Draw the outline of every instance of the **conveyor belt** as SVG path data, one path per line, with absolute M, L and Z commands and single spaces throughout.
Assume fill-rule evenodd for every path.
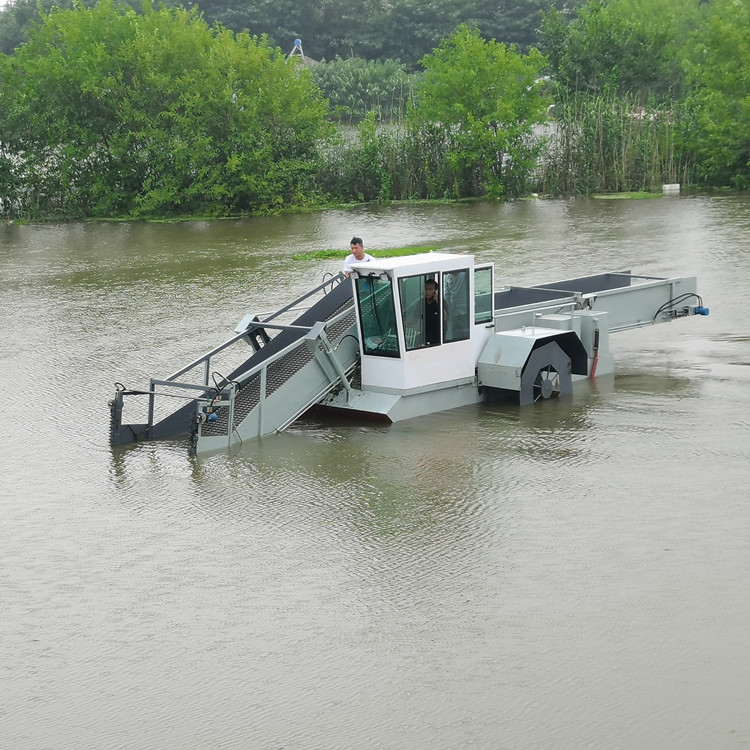
M 307 346 L 298 346 L 285 354 L 269 366 L 267 373 L 265 398 L 268 398 L 292 377 L 313 361 L 312 350 Z M 243 422 L 257 406 L 260 401 L 260 374 L 258 373 L 243 385 L 235 397 L 233 429 Z M 211 436 L 226 435 L 228 414 L 227 409 L 221 409 L 216 422 L 203 424 L 202 436 Z M 328 336 L 334 342 L 356 322 L 353 308 L 350 313 L 328 329 Z M 348 301 L 328 315 L 324 320 L 328 320 L 338 315 L 352 305 L 350 294 Z M 268 359 L 255 356 L 248 360 L 251 368 Z M 247 361 L 239 373 L 235 372 L 229 379 L 234 379 L 249 369 Z M 288 337 L 287 346 L 302 337 L 303 333 L 297 336 Z M 259 355 L 271 347 L 270 343 L 255 354 Z M 295 321 L 296 326 L 304 324 Z M 277 352 L 284 347 L 276 347 Z M 288 333 L 298 334 L 297 330 Z
M 354 320 L 351 283 L 342 281 L 293 321 L 293 325 L 309 327 L 317 322 L 330 320 L 348 307 L 352 307 L 351 319 L 343 330 L 351 326 Z M 253 354 L 227 377 L 231 381 L 238 380 L 242 374 L 270 359 L 284 349 L 304 337 L 306 331 L 297 329 L 282 331 Z M 308 347 L 301 346 L 283 357 L 269 368 L 268 390 L 272 392 L 308 363 L 312 356 Z M 151 439 L 187 433 L 192 429 L 195 407 L 192 401 L 153 425 L 150 434 Z M 244 385 L 235 404 L 235 425 L 252 412 L 259 400 L 259 382 L 257 376 Z M 203 425 L 203 435 L 227 435 L 227 417 L 225 409 L 220 409 L 218 421 Z M 262 328 L 262 320 L 256 327 Z M 341 322 L 337 327 L 343 327 Z

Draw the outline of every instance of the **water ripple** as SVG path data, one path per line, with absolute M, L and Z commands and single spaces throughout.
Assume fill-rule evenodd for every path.
M 729 748 L 750 740 L 747 715 L 748 523 L 747 337 L 740 315 L 719 300 L 748 286 L 746 196 L 600 204 L 585 200 L 366 208 L 310 215 L 212 223 L 1 227 L 0 274 L 6 301 L 6 346 L 0 354 L 4 390 L 0 552 L 1 746 L 21 750 L 252 748 L 296 750 L 510 748 Z M 261 304 L 305 289 L 334 263 L 289 269 L 289 249 L 345 246 L 355 225 L 374 247 L 415 241 L 469 250 L 495 264 L 501 281 L 535 282 L 628 266 L 656 274 L 697 273 L 712 316 L 613 336 L 617 374 L 533 410 L 497 404 L 467 408 L 395 425 L 363 426 L 308 419 L 285 433 L 207 457 L 189 457 L 184 439 L 109 449 L 107 403 L 117 379 L 135 388 L 194 356 Z

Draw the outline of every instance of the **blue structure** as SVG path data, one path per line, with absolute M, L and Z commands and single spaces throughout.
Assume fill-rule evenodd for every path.
M 294 40 L 294 45 L 292 50 L 289 54 L 287 59 L 297 55 L 304 61 L 305 57 L 302 47 L 301 39 L 298 38 Z

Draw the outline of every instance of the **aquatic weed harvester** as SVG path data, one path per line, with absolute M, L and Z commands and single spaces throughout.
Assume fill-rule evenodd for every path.
M 283 430 L 311 408 L 323 408 L 360 419 L 378 418 L 394 422 L 484 401 L 511 399 L 523 407 L 572 393 L 574 381 L 614 373 L 609 336 L 616 332 L 668 322 L 693 315 L 709 315 L 697 290 L 696 278 L 657 278 L 621 271 L 532 286 L 506 286 L 494 289 L 494 264 L 476 264 L 472 255 L 433 252 L 354 264 L 349 279 L 340 273 L 271 315 L 246 314 L 230 338 L 164 379 L 151 379 L 147 388 L 133 391 L 118 383 L 110 408 L 110 436 L 112 445 L 186 435 L 193 454 L 220 449 Z M 146 419 L 139 423 L 122 423 L 126 399 L 145 401 Z M 240 362 L 225 375 L 213 367 L 218 357 L 241 346 Z M 435 284 L 437 305 L 429 308 L 425 288 Z

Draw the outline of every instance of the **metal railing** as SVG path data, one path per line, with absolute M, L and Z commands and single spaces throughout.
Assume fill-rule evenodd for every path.
M 258 409 L 259 431 L 265 435 L 266 428 L 263 417 L 265 403 L 277 390 L 269 390 L 269 372 L 279 361 L 301 348 L 307 349 L 312 354 L 308 360 L 306 351 L 300 370 L 316 358 L 312 346 L 312 341 L 321 345 L 321 356 L 329 361 L 334 372 L 325 372 L 327 380 L 302 409 L 312 404 L 340 381 L 346 388 L 351 388 L 347 378 L 356 364 L 356 360 L 345 367 L 336 355 L 336 348 L 326 334 L 328 330 L 353 312 L 348 306 L 326 320 L 314 323 L 309 326 L 276 326 L 283 329 L 292 329 L 304 331 L 306 335 L 294 340 L 274 354 L 246 371 L 236 380 L 226 382 L 216 394 L 215 399 L 210 405 L 211 409 L 228 408 L 226 430 L 209 437 L 227 437 L 231 440 L 232 432 L 237 430 L 235 423 L 235 408 L 242 389 L 250 384 L 254 379 L 258 379 L 257 403 L 242 416 L 242 422 Z M 196 398 L 196 413 L 198 428 L 197 437 L 202 438 L 204 424 L 211 428 L 214 424 L 200 417 L 202 407 Z M 298 407 L 291 409 L 285 419 L 269 431 L 282 430 L 298 416 Z
M 254 320 L 243 330 L 171 374 L 165 378 L 150 378 L 148 392 L 123 390 L 122 394 L 139 394 L 148 395 L 148 406 L 147 427 L 149 431 L 155 424 L 155 404 L 157 396 L 198 402 L 210 389 L 216 389 L 217 393 L 223 393 L 230 385 L 233 392 L 236 388 L 236 384 L 226 380 L 222 383 L 211 382 L 211 361 L 219 354 L 254 332 L 262 329 L 287 330 L 297 330 L 303 333 L 308 333 L 312 326 L 287 325 L 271 322 L 286 313 L 295 311 L 299 305 L 320 292 L 327 294 L 327 288 L 331 289 L 345 278 L 342 272 L 326 280 L 292 302 L 286 305 L 262 320 Z M 304 342 L 303 336 L 242 375 L 242 382 L 247 381 L 260 370 L 264 370 L 280 358 Z M 177 379 L 201 365 L 203 366 L 202 382 L 198 383 L 182 382 Z M 157 391 L 158 386 L 198 392 L 199 395 L 192 396 L 166 393 Z M 333 322 L 341 316 L 337 316 L 328 322 Z

